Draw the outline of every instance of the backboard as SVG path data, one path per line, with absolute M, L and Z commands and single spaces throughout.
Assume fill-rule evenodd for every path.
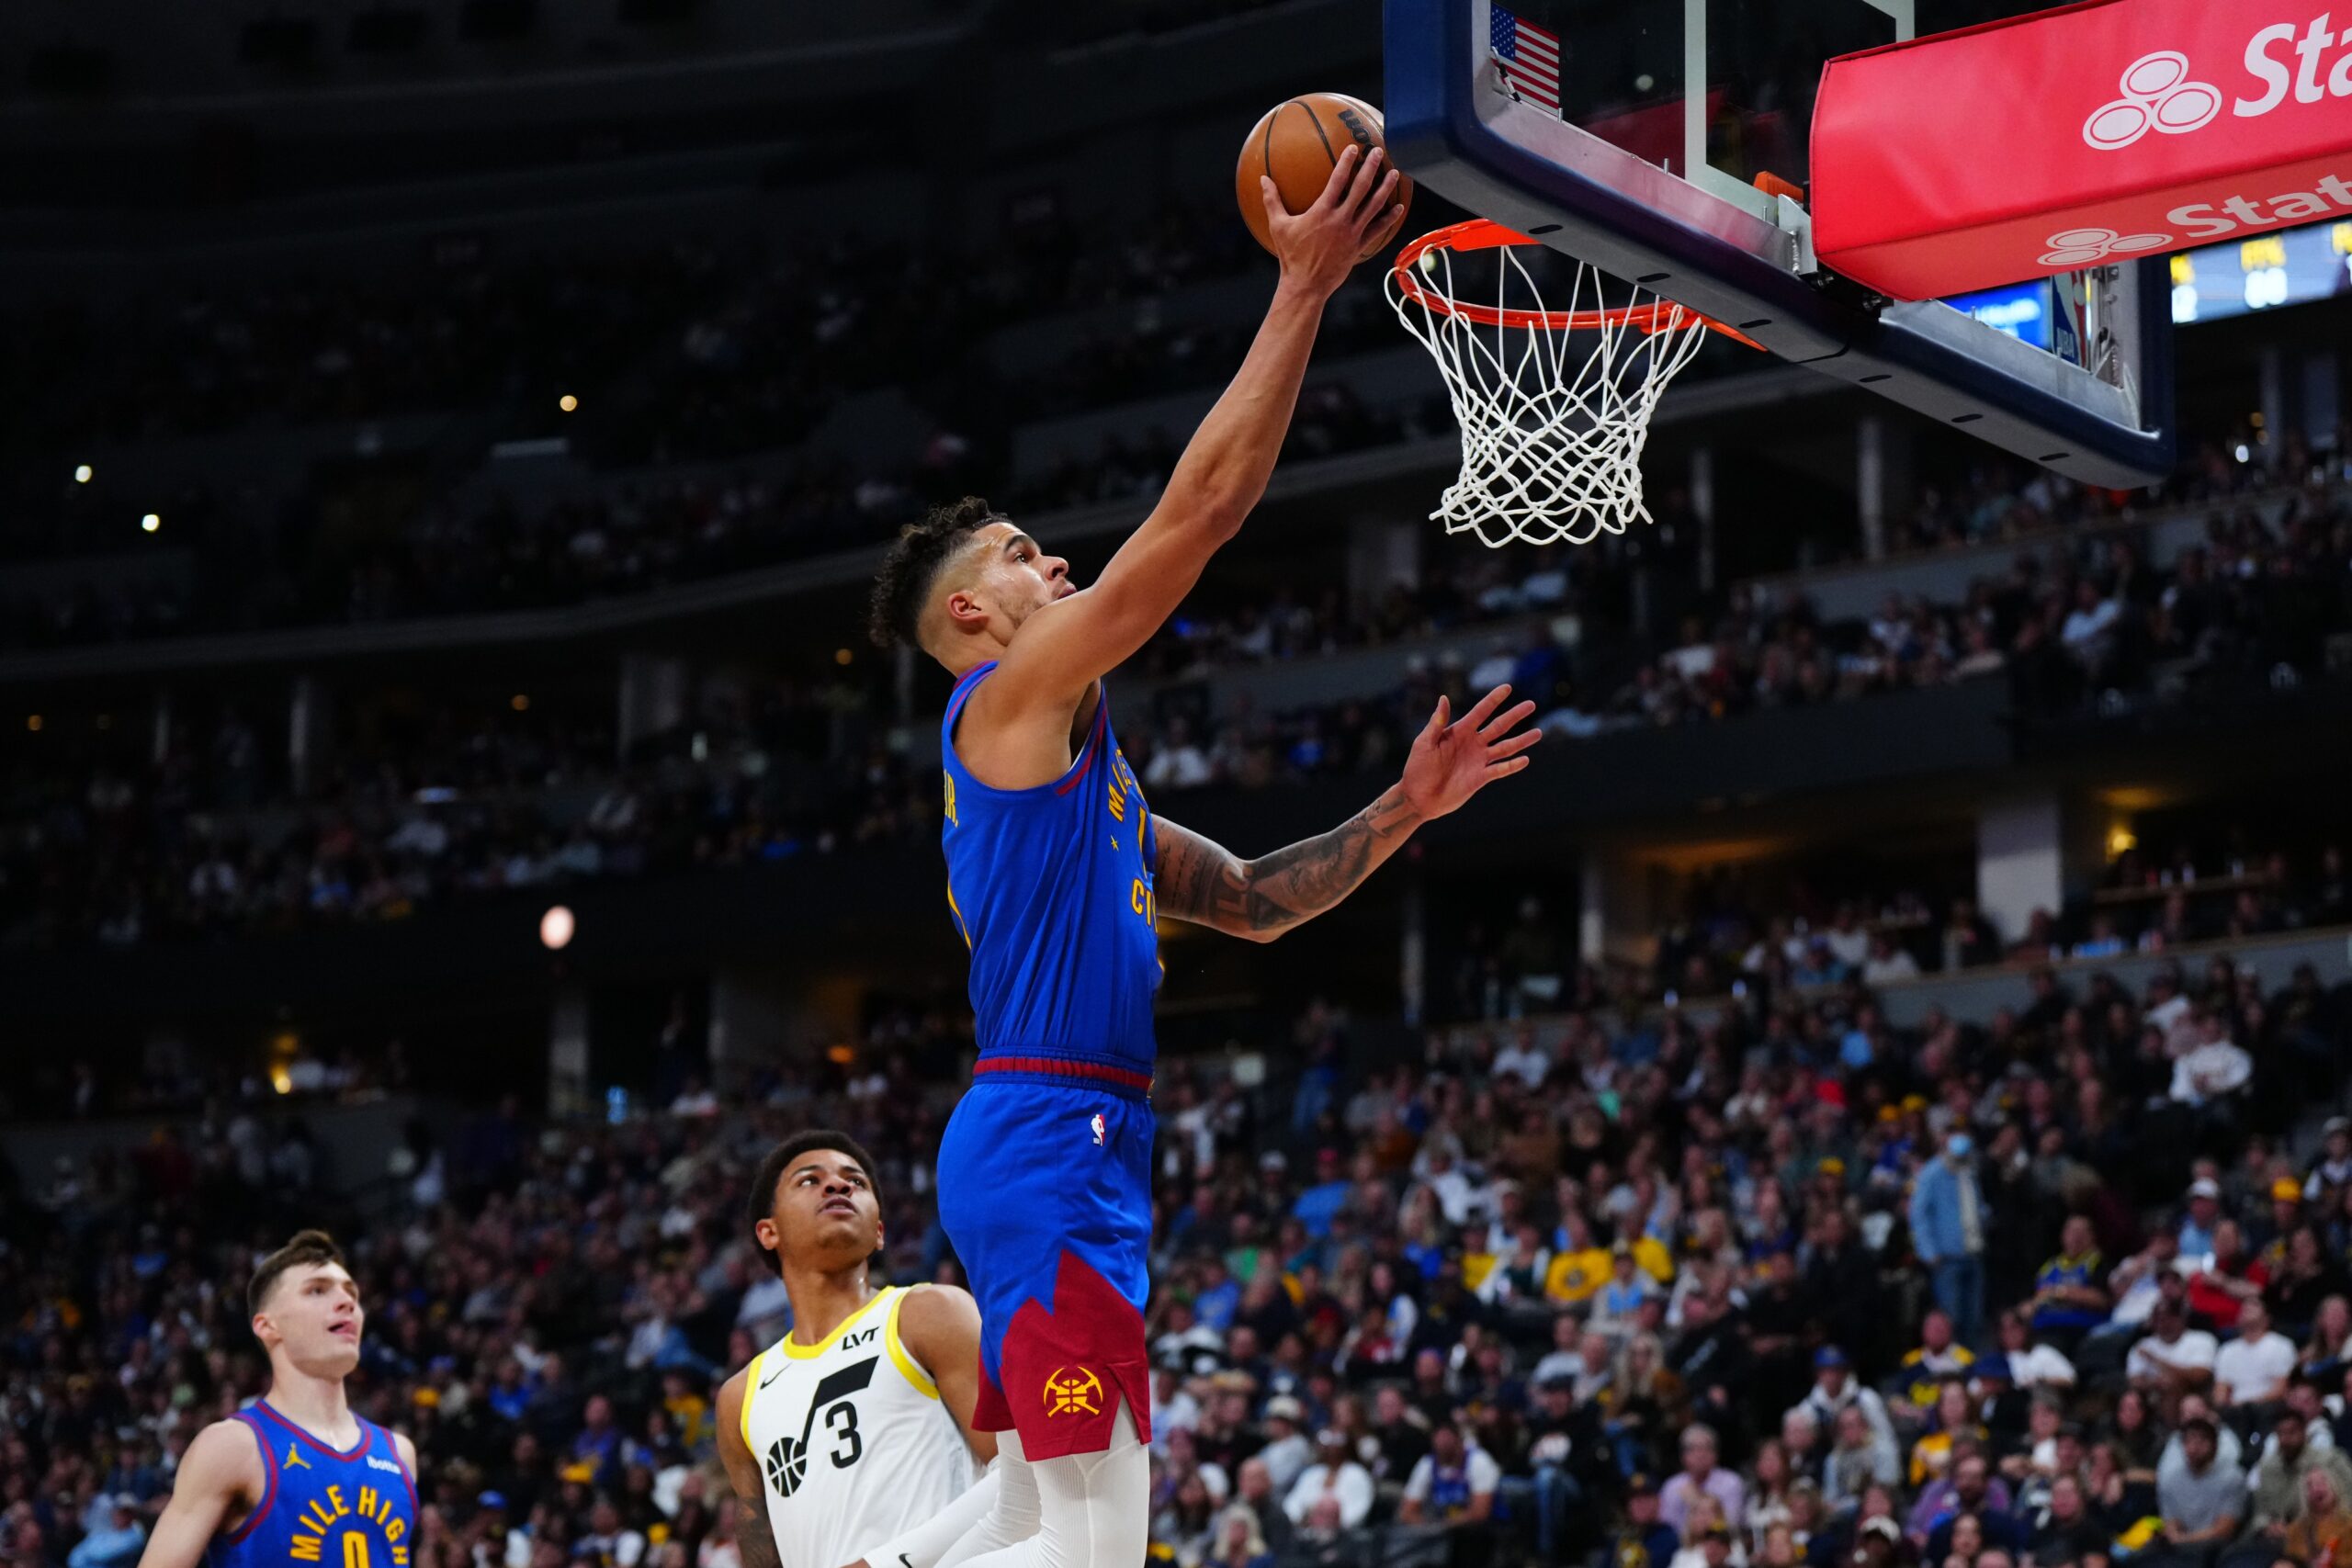
M 2121 259 L 2054 288 L 2051 310 L 2073 323 L 2046 348 L 1940 302 L 1890 302 L 1819 267 L 1803 201 L 1814 94 L 1828 59 L 1913 37 L 1915 0 L 1385 0 L 1385 136 L 1399 166 L 1453 202 L 1729 325 L 1770 350 L 2086 482 L 2124 487 L 2163 478 L 2173 463 L 2170 288 L 2162 260 Z

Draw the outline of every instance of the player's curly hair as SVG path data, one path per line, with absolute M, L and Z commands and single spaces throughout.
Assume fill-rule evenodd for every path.
M 978 529 L 1004 518 L 987 500 L 968 495 L 952 503 L 933 508 L 921 522 L 905 526 L 886 554 L 871 593 L 868 631 L 875 645 L 888 649 L 899 643 L 918 644 L 922 612 L 942 565 Z

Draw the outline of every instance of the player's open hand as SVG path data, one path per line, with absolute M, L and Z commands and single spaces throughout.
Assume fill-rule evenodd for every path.
M 1271 247 L 1280 261 L 1284 280 L 1310 288 L 1321 299 L 1335 291 L 1364 252 L 1367 235 L 1402 209 L 1394 202 L 1400 176 L 1377 147 L 1367 156 L 1352 142 L 1341 150 L 1324 189 L 1313 204 L 1295 217 L 1287 212 L 1273 179 L 1261 175 L 1261 193 L 1266 208 Z
M 1449 699 L 1441 696 L 1429 723 L 1412 744 L 1400 784 L 1411 805 L 1426 818 L 1438 818 L 1457 809 L 1487 784 L 1523 770 L 1530 762 L 1524 754 L 1541 739 L 1541 729 L 1517 729 L 1535 711 L 1536 704 L 1528 700 L 1502 709 L 1511 689 L 1507 683 L 1495 687 L 1458 719 L 1451 718 Z

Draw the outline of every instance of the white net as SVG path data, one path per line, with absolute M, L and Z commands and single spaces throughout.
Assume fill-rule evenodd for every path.
M 1548 304 L 1516 243 L 1468 251 L 1457 261 L 1476 297 L 1458 292 L 1456 253 L 1450 245 L 1433 244 L 1414 262 L 1402 260 L 1387 279 L 1389 299 L 1408 330 L 1430 351 L 1443 377 L 1462 436 L 1462 470 L 1430 515 L 1451 533 L 1471 532 L 1490 547 L 1509 541 L 1583 544 L 1651 518 L 1644 502 L 1640 463 L 1653 414 L 1668 382 L 1699 351 L 1710 329 L 1702 317 L 1634 285 L 1621 285 L 1624 298 L 1606 298 L 1603 275 L 1588 264 L 1574 261 L 1570 299 Z

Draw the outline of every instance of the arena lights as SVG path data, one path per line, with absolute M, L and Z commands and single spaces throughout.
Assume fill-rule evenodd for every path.
M 74 479 L 77 484 L 89 484 L 94 477 L 94 469 L 89 464 L 83 464 L 76 467 L 74 472 Z
M 539 923 L 539 936 L 543 945 L 551 951 L 560 951 L 568 945 L 574 935 L 576 924 L 573 914 L 567 906 L 558 905 L 546 909 Z
M 526 694 L 516 693 L 510 699 L 510 706 L 513 711 L 519 713 L 527 711 L 530 705 L 530 699 Z
M 573 394 L 566 393 L 558 399 L 560 410 L 567 414 L 577 411 L 578 400 Z
M 141 525 L 142 531 L 152 534 L 157 532 L 163 524 L 159 513 L 150 513 L 141 517 Z

